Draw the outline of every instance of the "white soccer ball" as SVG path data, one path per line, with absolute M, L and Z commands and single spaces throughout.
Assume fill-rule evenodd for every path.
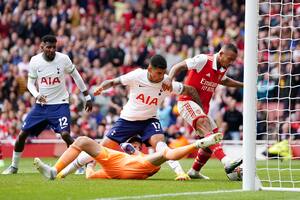
M 239 166 L 235 168 L 234 171 L 228 174 L 226 174 L 229 180 L 234 181 L 242 181 L 243 177 L 243 171 L 241 167 Z

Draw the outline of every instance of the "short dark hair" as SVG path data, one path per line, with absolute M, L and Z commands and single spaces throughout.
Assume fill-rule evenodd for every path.
M 234 44 L 230 43 L 229 44 L 225 44 L 223 47 L 224 49 L 233 51 L 234 52 L 237 54 L 238 52 L 237 48 Z
M 56 43 L 57 41 L 56 37 L 53 35 L 46 35 L 42 37 L 42 42 L 46 43 L 47 42 L 52 43 Z
M 152 56 L 150 60 L 150 64 L 151 66 L 157 68 L 155 67 L 162 69 L 166 69 L 167 67 L 167 63 L 166 59 L 162 56 L 157 54 L 157 55 Z

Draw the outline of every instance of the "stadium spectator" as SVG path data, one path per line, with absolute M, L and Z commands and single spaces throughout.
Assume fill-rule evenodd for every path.
M 0 79 L 6 81 L 0 81 L 0 106 L 6 98 L 24 102 L 27 110 L 34 104 L 33 98 L 27 96 L 21 87 L 27 77 L 22 75 L 26 70 L 29 58 L 38 53 L 41 41 L 39 36 L 48 33 L 56 34 L 58 41 L 57 46 L 59 51 L 66 53 L 77 67 L 79 72 L 89 85 L 89 89 L 93 90 L 93 85 L 98 84 L 94 81 L 99 79 L 98 83 L 106 79 L 127 73 L 136 67 L 146 67 L 150 57 L 156 53 L 171 53 L 176 45 L 176 53 L 171 55 L 184 59 L 200 53 L 212 53 L 219 50 L 226 38 L 227 42 L 237 42 L 241 52 L 243 45 L 243 25 L 244 5 L 243 1 L 234 1 L 233 5 L 230 0 L 209 2 L 205 1 L 192 2 L 188 1 L 153 1 L 126 1 L 121 2 L 107 1 L 63 1 L 17 1 L 0 2 L 0 11 L 1 15 L 0 32 L 1 36 L 0 45 Z M 74 100 L 71 106 L 72 123 L 76 123 L 81 117 L 78 113 L 82 112 L 84 99 L 77 97 L 78 91 L 74 93 L 75 84 L 71 79 L 67 79 L 68 88 Z M 99 105 L 103 116 L 113 109 L 115 113 L 109 113 L 108 119 L 112 119 L 106 125 L 106 131 L 116 119 L 118 115 L 115 108 L 115 104 L 110 104 L 114 96 L 102 96 L 95 99 Z M 235 68 L 239 73 L 234 73 L 232 77 L 238 80 L 241 70 L 240 64 L 235 64 Z M 127 91 L 122 87 L 121 92 L 122 99 L 127 99 Z M 116 58 L 109 56 L 110 51 L 120 52 Z M 20 110 L 23 103 L 13 106 L 15 110 Z M 220 12 L 220 15 L 215 15 L 213 11 Z M 238 33 L 238 36 L 233 36 L 231 32 Z M 121 107 L 126 103 L 122 100 L 123 105 L 118 105 Z M 17 114 L 24 115 L 22 111 Z M 267 19 L 262 23 L 268 23 Z M 224 26 L 228 22 L 230 26 Z M 296 46 L 296 40 L 292 45 Z M 25 118 L 19 115 L 19 119 Z M 17 68 L 23 70 L 12 70 Z M 219 110 L 218 115 L 222 114 Z
M 224 139 L 236 140 L 240 140 L 241 138 L 241 133 L 243 121 L 243 116 L 242 114 L 237 108 L 236 100 L 235 99 L 231 99 L 225 112 L 224 111 L 223 120 L 224 125 L 223 123 L 224 128 L 223 129 L 225 133 L 224 134 Z

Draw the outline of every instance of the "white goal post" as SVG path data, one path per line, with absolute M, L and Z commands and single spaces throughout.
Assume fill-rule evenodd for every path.
M 299 93 L 300 89 L 299 80 L 300 75 L 299 71 L 300 63 L 300 1 L 296 0 L 246 0 L 245 13 L 245 32 L 244 75 L 243 126 L 243 190 L 248 191 L 261 190 L 284 191 L 293 191 L 300 192 L 300 130 L 299 126 L 300 122 L 300 98 Z M 265 148 L 263 159 L 258 161 L 256 148 Z M 256 141 L 258 137 L 260 142 Z

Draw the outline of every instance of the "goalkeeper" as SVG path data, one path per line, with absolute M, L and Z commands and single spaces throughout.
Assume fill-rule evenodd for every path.
M 192 144 L 174 149 L 165 148 L 165 151 L 156 152 L 145 156 L 139 154 L 137 155 L 129 155 L 123 152 L 116 151 L 105 147 L 93 140 L 85 136 L 77 138 L 73 144 L 66 150 L 53 167 L 43 163 L 39 158 L 34 158 L 34 164 L 37 170 L 48 179 L 52 180 L 56 178 L 57 174 L 67 166 L 83 151 L 84 151 L 94 158 L 103 168 L 95 172 L 93 166 L 89 165 L 86 172 L 86 177 L 89 178 L 118 179 L 146 179 L 159 171 L 160 165 L 169 160 L 177 160 L 182 158 L 196 149 L 208 147 L 217 143 L 222 139 L 222 133 L 216 133 L 200 140 L 198 140 Z

